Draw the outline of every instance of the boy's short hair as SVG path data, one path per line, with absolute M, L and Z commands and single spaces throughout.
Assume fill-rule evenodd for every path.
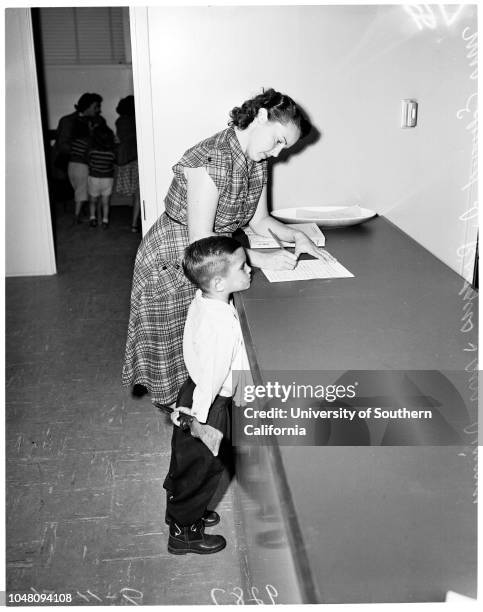
M 229 264 L 229 256 L 233 254 L 236 250 L 243 247 L 238 241 L 231 237 L 225 236 L 210 236 L 196 241 L 191 244 L 185 249 L 184 258 L 182 264 L 184 272 L 187 278 L 200 289 L 204 290 L 208 289 L 210 282 L 215 275 L 219 275 L 223 276 L 226 272 Z
M 97 149 L 109 151 L 113 150 L 115 148 L 115 144 L 114 133 L 106 124 L 100 123 L 93 128 L 91 136 L 91 142 L 92 148 Z

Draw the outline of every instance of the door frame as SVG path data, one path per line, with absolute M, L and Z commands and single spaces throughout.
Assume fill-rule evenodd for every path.
M 133 86 L 136 103 L 136 123 L 138 154 L 142 231 L 144 235 L 164 210 L 164 203 L 162 199 L 158 199 L 158 193 L 156 181 L 156 154 L 153 135 L 154 131 L 150 61 L 148 7 L 129 7 L 132 56 Z
M 56 265 L 42 127 L 33 31 L 30 8 L 7 8 L 5 15 L 6 41 L 5 74 L 5 114 L 6 118 L 5 139 L 5 211 L 6 233 L 5 237 L 6 257 L 5 276 L 56 275 Z

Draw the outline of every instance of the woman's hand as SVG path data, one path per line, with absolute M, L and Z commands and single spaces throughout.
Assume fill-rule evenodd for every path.
M 256 266 L 262 268 L 279 271 L 286 270 L 291 270 L 295 268 L 298 258 L 295 254 L 283 249 L 276 250 L 278 251 L 268 253 L 264 252 L 258 252 L 256 259 Z
M 295 234 L 295 248 L 294 255 L 298 258 L 300 254 L 305 253 L 317 258 L 323 258 L 324 256 L 322 250 L 314 244 L 310 238 L 306 236 L 303 232 L 297 231 Z

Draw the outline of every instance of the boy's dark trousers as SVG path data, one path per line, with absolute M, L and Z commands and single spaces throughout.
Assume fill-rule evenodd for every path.
M 218 455 L 215 457 L 205 444 L 199 439 L 192 436 L 189 429 L 185 431 L 177 426 L 173 427 L 171 446 L 171 459 L 168 473 L 163 485 L 167 492 L 167 519 L 176 523 L 181 526 L 192 525 L 203 516 L 217 488 L 225 465 L 229 465 L 231 454 L 230 432 L 231 426 L 231 412 L 232 398 L 217 395 L 210 408 L 208 418 L 206 423 L 222 432 L 223 436 Z M 176 405 L 190 408 L 192 404 L 193 391 L 197 385 L 189 378 L 182 386 L 178 394 Z

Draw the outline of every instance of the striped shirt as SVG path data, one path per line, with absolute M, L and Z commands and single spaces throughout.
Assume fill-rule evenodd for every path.
M 105 178 L 114 177 L 114 173 L 115 153 L 112 151 L 91 150 L 88 155 L 89 171 L 89 175 L 94 177 Z
M 77 138 L 72 140 L 69 160 L 73 162 L 87 164 L 88 145 L 89 143 L 88 138 Z

